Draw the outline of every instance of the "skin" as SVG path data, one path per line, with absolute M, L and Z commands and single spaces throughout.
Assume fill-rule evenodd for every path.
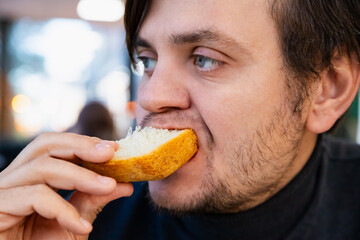
M 316 140 L 316 135 L 307 131 L 305 125 L 309 102 L 305 103 L 302 114 L 293 114 L 294 88 L 291 95 L 287 83 L 287 74 L 284 70 L 274 22 L 271 18 L 267 1 L 246 1 L 234 0 L 224 4 L 219 1 L 188 1 L 167 1 L 155 0 L 140 29 L 136 49 L 138 56 L 145 64 L 145 73 L 139 89 L 138 123 L 144 126 L 175 129 L 193 128 L 199 139 L 199 151 L 193 159 L 174 174 L 163 180 L 149 183 L 151 197 L 156 205 L 179 212 L 198 211 L 235 212 L 248 209 L 260 204 L 284 187 L 302 168 L 313 150 Z

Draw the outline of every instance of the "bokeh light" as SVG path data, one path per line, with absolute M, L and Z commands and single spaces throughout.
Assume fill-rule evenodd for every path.
M 18 94 L 13 98 L 11 104 L 14 112 L 15 111 L 17 113 L 24 113 L 28 111 L 30 109 L 31 105 L 31 101 L 29 97 L 25 95 L 21 94 Z
M 77 7 L 77 12 L 80 17 L 86 20 L 96 21 L 113 22 L 119 21 L 123 17 L 125 8 L 123 2 L 120 0 L 80 0 Z

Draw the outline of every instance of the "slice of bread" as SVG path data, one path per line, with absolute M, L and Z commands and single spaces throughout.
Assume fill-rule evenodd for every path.
M 130 132 L 125 138 L 118 141 L 119 147 L 110 161 L 101 164 L 97 163 L 83 162 L 83 166 L 100 174 L 114 178 L 118 182 L 127 182 L 148 181 L 159 180 L 168 176 L 174 172 L 194 156 L 197 151 L 197 138 L 193 130 L 189 129 L 181 130 L 156 129 L 151 127 L 141 129 L 137 127 L 134 132 Z

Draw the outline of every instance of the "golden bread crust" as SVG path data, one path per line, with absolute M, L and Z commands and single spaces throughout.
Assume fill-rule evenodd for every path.
M 115 157 L 106 163 L 97 163 L 83 162 L 82 165 L 87 168 L 100 174 L 114 178 L 118 182 L 127 182 L 148 181 L 159 180 L 168 176 L 174 172 L 194 156 L 197 151 L 197 138 L 193 130 L 187 129 L 176 137 L 163 144 L 151 152 L 138 157 L 135 157 L 127 159 L 116 159 Z

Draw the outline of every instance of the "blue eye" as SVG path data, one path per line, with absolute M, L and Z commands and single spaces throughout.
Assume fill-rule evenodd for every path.
M 204 56 L 200 55 L 196 55 L 198 56 L 195 56 L 195 63 L 198 67 L 204 69 L 202 70 L 209 71 L 215 69 L 215 68 L 220 66 L 222 63 L 223 62 Z
M 144 70 L 147 71 L 153 71 L 156 65 L 157 61 L 154 59 L 147 57 L 139 57 L 139 60 L 141 60 L 144 66 Z

